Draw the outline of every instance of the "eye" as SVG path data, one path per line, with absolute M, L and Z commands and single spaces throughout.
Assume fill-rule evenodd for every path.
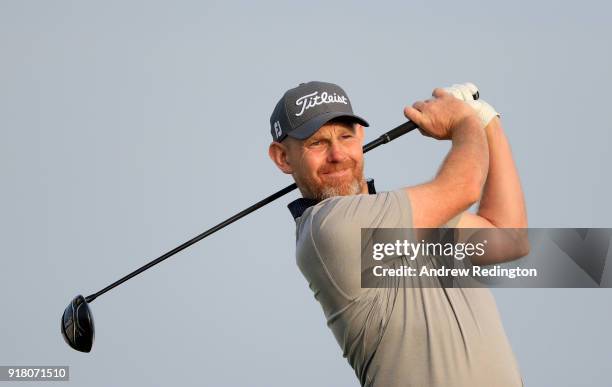
M 346 133 L 348 134 L 344 134 L 343 133 L 342 138 L 347 139 L 353 138 L 353 134 L 352 134 Z

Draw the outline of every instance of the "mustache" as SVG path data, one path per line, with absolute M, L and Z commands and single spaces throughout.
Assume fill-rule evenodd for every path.
M 352 169 L 351 170 L 355 168 L 356 163 L 352 161 L 342 162 L 344 163 L 335 164 L 331 164 L 323 167 L 318 171 L 323 174 L 336 172 L 348 169 Z

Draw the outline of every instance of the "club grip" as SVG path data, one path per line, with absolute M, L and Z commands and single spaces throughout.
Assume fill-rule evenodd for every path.
M 417 126 L 413 121 L 408 121 L 385 133 L 378 138 L 381 143 L 387 143 L 417 128 Z M 479 100 L 479 92 L 476 92 L 473 96 L 474 100 Z
M 408 121 L 387 132 L 380 136 L 384 144 L 391 141 L 417 128 L 417 126 L 413 121 Z

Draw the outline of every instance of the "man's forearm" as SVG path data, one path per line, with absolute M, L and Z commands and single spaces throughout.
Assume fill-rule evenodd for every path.
M 489 166 L 488 173 L 477 214 L 486 219 L 495 226 L 501 228 L 522 228 L 527 227 L 527 218 L 524 198 L 517 170 L 512 155 L 510 146 L 502 128 L 500 120 L 496 117 L 489 123 L 485 129 L 487 137 L 489 153 Z
M 455 191 L 462 191 L 469 194 L 468 196 L 475 202 L 480 198 L 481 194 L 488 172 L 489 157 L 486 136 L 483 136 L 481 126 L 477 119 L 472 119 L 463 121 L 461 125 L 453 131 L 452 142 L 452 147 L 439 170 L 436 179 L 445 184 Z
M 453 131 L 452 138 L 452 147 L 439 170 L 436 177 L 431 182 L 407 188 L 407 192 L 413 205 L 413 227 L 419 228 L 436 227 L 440 226 L 478 201 L 487 175 L 489 158 L 486 137 L 478 119 L 475 116 L 462 121 Z

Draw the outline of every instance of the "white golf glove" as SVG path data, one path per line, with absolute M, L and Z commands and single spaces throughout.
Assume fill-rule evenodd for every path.
M 491 105 L 481 99 L 474 100 L 473 95 L 479 91 L 475 84 L 469 82 L 462 84 L 455 84 L 449 87 L 442 88 L 457 98 L 469 104 L 476 112 L 483 126 L 486 127 L 493 118 L 500 115 Z

